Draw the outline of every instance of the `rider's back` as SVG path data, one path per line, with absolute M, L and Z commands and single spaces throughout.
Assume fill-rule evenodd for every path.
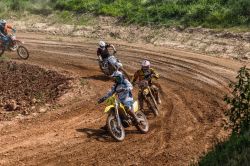
M 0 24 L 0 32 L 4 34 L 4 35 L 8 35 L 11 31 L 13 28 L 11 25 L 7 24 L 3 25 L 4 24 Z

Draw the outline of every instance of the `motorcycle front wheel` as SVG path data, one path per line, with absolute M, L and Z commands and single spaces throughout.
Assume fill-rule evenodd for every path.
M 23 46 L 19 46 L 17 50 L 17 54 L 18 54 L 20 58 L 25 60 L 29 58 L 29 52 L 27 48 Z
M 119 141 L 123 141 L 125 137 L 125 131 L 123 126 L 121 125 L 122 126 L 118 126 L 118 123 L 116 118 L 111 113 L 108 117 L 107 122 L 108 130 L 110 134 L 115 140 Z
M 157 107 L 157 104 L 156 106 L 152 98 L 148 96 L 147 97 L 146 101 L 147 99 L 147 102 L 149 109 L 153 112 L 154 116 L 157 116 L 155 117 L 159 116 L 159 111 Z

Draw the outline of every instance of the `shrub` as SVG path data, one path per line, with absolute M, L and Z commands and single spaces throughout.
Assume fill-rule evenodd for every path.
M 27 1 L 23 0 L 11 0 L 10 3 L 10 5 L 9 6 L 11 10 L 19 11 L 24 10 L 25 10 L 25 9 L 27 5 Z
M 235 83 L 231 83 L 230 86 L 231 90 L 232 88 L 232 94 L 228 96 L 229 95 L 225 96 L 225 100 L 226 102 L 230 107 L 225 113 L 225 115 L 229 117 L 229 121 L 227 125 L 232 128 L 234 132 L 239 133 L 241 133 L 247 130 L 249 130 L 250 122 L 250 74 L 250 70 L 245 67 L 247 66 L 243 67 L 239 70 L 237 78 L 239 80 Z

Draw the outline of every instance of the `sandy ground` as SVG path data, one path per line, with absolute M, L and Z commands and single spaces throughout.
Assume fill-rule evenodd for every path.
M 70 75 L 82 83 L 79 92 L 72 91 L 59 98 L 57 102 L 58 107 L 52 111 L 31 115 L 13 120 L 0 122 L 0 165 L 179 165 L 188 165 L 196 161 L 205 152 L 210 149 L 215 140 L 227 137 L 228 133 L 224 131 L 221 125 L 223 118 L 223 110 L 225 106 L 223 100 L 224 95 L 230 91 L 227 87 L 230 80 L 234 80 L 237 71 L 243 64 L 250 66 L 249 62 L 241 62 L 234 60 L 219 58 L 188 52 L 182 50 L 139 44 L 119 43 L 117 46 L 118 56 L 131 74 L 140 67 L 141 60 L 148 59 L 152 62 L 153 66 L 160 74 L 161 93 L 163 102 L 161 109 L 161 114 L 159 118 L 148 117 L 150 121 L 150 132 L 145 135 L 138 133 L 135 128 L 131 128 L 126 131 L 125 141 L 119 143 L 114 141 L 107 133 L 99 129 L 105 123 L 106 115 L 102 112 L 105 106 L 96 104 L 97 99 L 106 92 L 112 83 L 99 71 L 95 54 L 97 45 L 95 40 L 62 37 L 58 40 L 54 40 L 46 35 L 34 33 L 23 33 L 18 36 L 26 43 L 31 55 L 27 61 L 22 61 L 14 54 L 6 55 L 14 60 L 36 65 Z

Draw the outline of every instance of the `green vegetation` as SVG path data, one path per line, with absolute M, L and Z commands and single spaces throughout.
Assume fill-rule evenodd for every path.
M 63 23 L 79 25 L 85 25 L 90 22 L 91 19 L 92 21 L 92 16 L 88 14 L 81 13 L 77 13 L 73 11 L 66 11 L 68 10 L 63 11 L 55 10 L 56 5 L 58 0 L 1 0 L 0 3 L 0 20 L 1 18 L 5 18 L 14 17 L 20 19 L 30 18 L 32 14 L 33 15 L 39 15 L 44 16 L 48 19 L 50 23 Z
M 133 23 L 145 25 L 177 25 L 192 26 L 217 27 L 250 26 L 250 0 L 69 0 L 58 0 L 56 3 L 55 8 L 61 10 L 68 10 L 78 12 L 90 12 L 98 15 L 102 14 L 111 16 L 120 17 L 122 22 L 129 23 Z
M 250 164 L 250 132 L 247 132 L 241 135 L 232 135 L 229 139 L 228 141 L 219 143 L 214 147 L 213 151 L 212 151 L 207 154 L 202 159 L 199 163 L 200 166 L 246 166 Z
M 55 1 L 51 0 L 1 0 L 0 3 L 0 13 L 5 13 L 13 11 L 18 11 L 22 12 L 24 11 L 28 11 L 31 13 L 37 14 L 39 14 L 37 13 L 46 15 L 51 14 L 55 6 Z
M 190 26 L 200 26 L 212 28 L 226 28 L 235 27 L 250 28 L 250 0 L 0 0 L 0 17 L 4 14 L 8 14 L 10 10 L 13 11 L 29 11 L 30 13 L 47 15 L 51 14 L 55 10 L 71 13 L 67 15 L 74 13 L 74 16 L 84 14 L 105 15 L 118 17 L 122 23 L 130 24 L 130 23 L 143 25 L 166 26 L 172 26 L 181 25 L 185 27 Z
M 227 126 L 231 128 L 234 131 L 228 141 L 219 143 L 215 146 L 213 150 L 207 154 L 202 159 L 199 163 L 199 165 L 211 165 L 215 166 L 226 165 L 234 166 L 243 165 L 250 165 L 250 71 L 245 67 L 243 67 L 239 70 L 237 78 L 238 81 L 235 83 L 231 83 L 230 86 L 232 89 L 232 94 L 225 97 L 225 101 L 230 107 L 224 114 L 229 118 L 229 122 L 227 122 Z
M 233 90 L 231 95 L 230 96 L 226 96 L 225 99 L 226 103 L 230 105 L 230 107 L 225 113 L 225 115 L 230 118 L 229 119 L 228 126 L 233 129 L 233 132 L 238 133 L 242 133 L 245 131 L 249 130 L 250 124 L 250 74 L 249 69 L 245 68 L 247 67 L 243 67 L 239 70 L 237 78 L 239 82 L 233 83 L 231 83 L 230 86 Z

